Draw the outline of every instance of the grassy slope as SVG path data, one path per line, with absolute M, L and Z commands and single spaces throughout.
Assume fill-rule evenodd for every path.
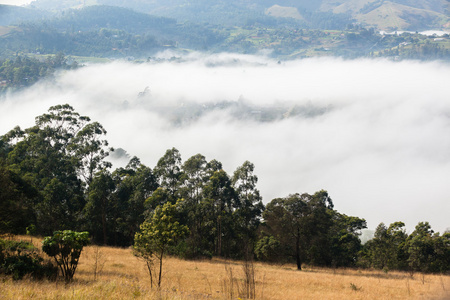
M 237 286 L 243 283 L 242 265 L 238 262 L 232 262 L 215 259 L 211 261 L 186 261 L 174 258 L 165 258 L 164 263 L 164 275 L 161 295 L 155 290 L 150 289 L 148 274 L 144 262 L 133 256 L 130 249 L 88 246 L 83 251 L 74 281 L 71 285 L 67 286 L 62 283 L 22 281 L 14 282 L 9 279 L 1 278 L 0 293 L 2 299 L 128 299 L 132 298 L 149 299 L 231 299 L 224 294 L 230 295 L 230 278 L 233 277 L 233 300 L 238 298 Z M 308 268 L 300 272 L 292 265 L 279 266 L 255 263 L 256 299 L 428 299 L 437 297 L 441 299 L 450 296 L 450 276 L 415 274 L 412 279 L 408 274 L 399 272 L 363 271 L 356 270 Z M 104 265 L 102 271 L 95 281 L 93 270 L 96 262 Z M 226 268 L 232 271 L 232 275 L 226 272 Z M 39 241 L 35 239 L 35 244 L 39 246 Z
M 1 26 L 0 27 L 0 36 L 2 36 L 8 34 L 12 29 L 11 27 Z
M 360 15 L 356 15 L 358 20 L 367 24 L 374 25 L 383 30 L 390 28 L 406 29 L 413 24 L 417 16 L 430 19 L 438 19 L 442 17 L 441 14 L 431 11 L 420 9 L 418 9 L 386 1 L 384 4 L 366 14 Z
M 353 14 L 358 12 L 361 9 L 367 4 L 372 2 L 375 0 L 361 0 L 341 1 L 339 1 L 344 3 L 336 3 L 336 1 L 332 0 L 330 1 L 323 1 L 321 8 L 322 11 L 326 11 L 331 10 L 335 13 L 345 13 L 349 12 Z
M 367 4 L 380 1 L 376 0 L 355 0 L 345 1 L 325 0 L 320 8 L 324 11 L 331 10 L 335 13 L 350 13 L 360 22 L 377 27 L 383 30 L 390 28 L 396 27 L 400 30 L 404 30 L 415 23 L 418 16 L 430 20 L 434 20 L 435 23 L 439 23 L 442 25 L 448 21 L 449 17 L 442 12 L 440 13 L 429 9 L 425 2 L 425 5 L 418 6 L 411 1 L 411 5 L 415 5 L 418 7 L 412 6 L 404 5 L 390 1 L 383 1 L 379 6 L 368 12 L 361 12 L 361 9 Z M 415 28 L 419 30 L 422 28 Z
M 266 14 L 275 17 L 292 18 L 300 20 L 304 19 L 303 18 L 300 14 L 297 8 L 293 7 L 287 7 L 276 5 L 274 5 L 266 10 Z

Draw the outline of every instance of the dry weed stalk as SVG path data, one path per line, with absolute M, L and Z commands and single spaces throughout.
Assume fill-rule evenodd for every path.
M 225 271 L 226 275 L 222 282 L 222 292 L 226 299 L 234 299 L 235 296 L 242 299 L 256 299 L 256 291 L 255 268 L 252 260 L 245 260 L 242 264 L 243 278 L 236 278 L 233 272 L 233 268 L 227 263 L 225 263 Z
M 409 278 L 406 279 L 406 283 L 408 294 L 409 297 L 411 295 L 410 286 Z
M 233 270 L 228 263 L 225 263 L 225 269 L 226 275 L 224 279 L 222 281 L 222 294 L 225 295 L 226 299 L 234 299 L 234 287 L 236 280 L 233 275 Z
M 254 268 L 253 260 L 250 260 L 246 259 L 243 263 L 242 267 L 244 275 L 244 279 L 243 283 L 238 285 L 240 298 L 251 299 L 255 299 L 256 295 L 255 269 Z
M 101 273 L 107 260 L 102 251 L 100 246 L 97 245 L 93 247 L 93 263 L 92 268 L 94 276 L 94 281 L 98 280 L 97 279 L 97 275 L 98 277 Z

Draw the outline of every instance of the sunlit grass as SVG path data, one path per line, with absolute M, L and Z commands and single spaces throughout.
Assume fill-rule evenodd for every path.
M 225 282 L 231 278 L 226 271 L 226 266 L 231 269 L 234 282 L 234 299 L 238 299 L 238 287 L 243 284 L 243 270 L 240 262 L 219 259 L 195 261 L 188 261 L 169 257 L 164 260 L 162 290 L 150 289 L 150 281 L 144 262 L 133 256 L 131 249 L 107 247 L 87 246 L 83 251 L 73 283 L 66 285 L 63 281 L 53 282 L 44 281 L 40 282 L 31 281 L 27 279 L 15 282 L 6 277 L 0 277 L 0 299 L 132 299 L 227 299 Z M 256 299 L 448 299 L 450 295 L 450 276 L 415 274 L 412 278 L 408 273 L 345 269 L 310 268 L 306 267 L 303 271 L 297 271 L 294 265 L 274 265 L 255 263 Z M 40 240 L 34 238 L 32 242 L 39 246 Z M 103 267 L 97 268 L 95 280 L 95 265 Z

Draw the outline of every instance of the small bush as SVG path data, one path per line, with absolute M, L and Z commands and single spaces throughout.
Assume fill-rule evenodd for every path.
M 24 276 L 28 275 L 33 279 L 38 279 L 38 280 L 46 278 L 51 280 L 56 278 L 57 268 L 49 262 L 44 260 L 39 254 L 36 248 L 31 243 L 20 241 L 8 241 L 0 239 L 0 273 L 8 275 L 11 275 L 14 280 L 21 280 Z
M 65 230 L 63 231 L 55 231 L 53 235 L 44 238 L 42 246 L 42 250 L 48 255 L 54 259 L 60 270 L 66 282 L 67 283 L 71 282 L 75 273 L 82 250 L 89 242 L 89 232 L 77 232 L 69 230 Z

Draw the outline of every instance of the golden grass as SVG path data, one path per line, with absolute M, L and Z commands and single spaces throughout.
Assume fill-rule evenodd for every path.
M 174 299 L 227 299 L 226 294 L 229 294 L 230 275 L 226 271 L 226 267 L 232 270 L 232 276 L 234 280 L 234 299 L 238 299 L 237 286 L 243 283 L 242 263 L 217 259 L 205 261 L 186 261 L 169 257 L 164 259 L 162 287 L 160 293 L 155 289 L 151 290 L 149 278 L 144 262 L 133 256 L 131 249 L 88 246 L 83 251 L 73 283 L 67 285 L 62 282 L 36 282 L 27 279 L 15 282 L 6 277 L 0 277 L 0 299 Z M 256 299 L 450 299 L 450 276 L 416 274 L 411 278 L 408 273 L 344 269 L 335 269 L 308 268 L 298 272 L 292 264 L 283 266 L 255 263 Z M 97 261 L 97 280 L 94 279 L 94 269 Z M 34 238 L 32 242 L 39 246 L 40 241 Z

